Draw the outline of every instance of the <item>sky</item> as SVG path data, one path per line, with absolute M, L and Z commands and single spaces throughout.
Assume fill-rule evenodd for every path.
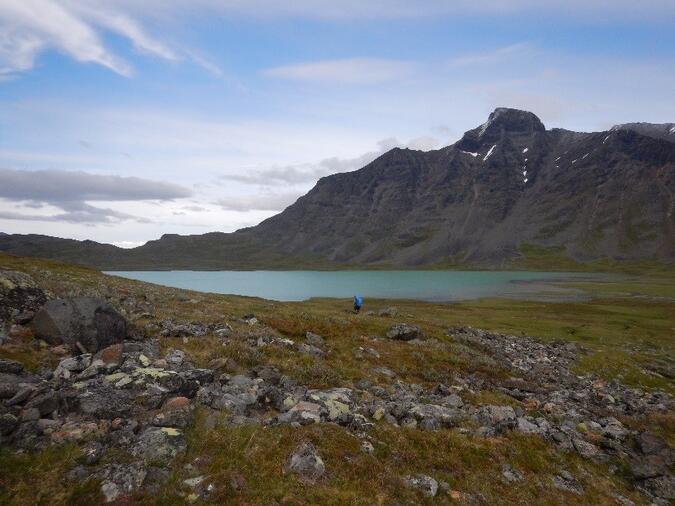
M 416 0 L 293 0 L 0 0 L 0 232 L 44 234 L 134 247 L 167 233 L 198 234 L 250 227 L 286 208 L 325 175 L 358 169 L 394 146 L 428 150 L 454 143 L 464 132 L 483 123 L 494 108 L 501 106 L 525 109 L 536 113 L 547 126 L 598 132 L 619 123 L 638 121 L 662 123 L 675 121 L 675 0 Z

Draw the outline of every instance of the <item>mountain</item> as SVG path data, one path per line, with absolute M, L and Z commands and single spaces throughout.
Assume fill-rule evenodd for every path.
M 608 258 L 620 260 L 656 259 L 670 262 L 675 255 L 675 124 L 620 124 L 605 132 L 581 133 L 554 128 L 548 131 L 536 115 L 515 109 L 497 108 L 483 125 L 467 132 L 453 145 L 429 152 L 395 148 L 359 170 L 321 178 L 313 189 L 283 212 L 253 227 L 229 234 L 215 233 L 192 236 L 168 235 L 129 251 L 107 245 L 35 236 L 12 235 L 0 237 L 0 250 L 22 255 L 50 257 L 105 268 L 118 269 L 290 267 L 344 265 L 373 265 L 416 266 L 442 264 L 502 265 L 517 256 L 525 245 L 556 248 L 567 257 L 580 261 Z

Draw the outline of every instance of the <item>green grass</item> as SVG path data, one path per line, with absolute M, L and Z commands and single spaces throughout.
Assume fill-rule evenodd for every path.
M 178 471 L 184 464 L 197 462 L 198 471 L 217 486 L 210 500 L 219 504 L 292 504 L 361 505 L 401 503 L 406 504 L 451 503 L 450 497 L 442 494 L 432 500 L 405 486 L 401 479 L 404 475 L 423 473 L 447 482 L 452 490 L 476 498 L 482 496 L 487 504 L 615 504 L 608 496 L 610 490 L 638 500 L 618 478 L 610 478 L 605 468 L 582 461 L 571 455 L 559 454 L 538 438 L 512 434 L 503 438 L 486 439 L 469 437 L 456 430 L 426 431 L 394 428 L 382 423 L 371 431 L 375 451 L 372 455 L 361 452 L 359 439 L 342 428 L 327 424 L 307 426 L 296 429 L 286 426 L 264 428 L 258 426 L 205 428 L 203 410 L 189 434 L 189 450 L 176 465 Z M 285 460 L 299 444 L 306 441 L 314 443 L 326 466 L 326 475 L 315 484 L 305 484 L 293 475 L 284 473 Z M 587 493 L 581 498 L 555 489 L 549 480 L 563 468 L 578 474 Z M 180 484 L 184 476 L 177 471 L 171 484 L 160 498 L 153 500 L 158 504 L 175 504 L 188 493 Z M 508 484 L 499 478 L 503 464 L 508 464 L 520 471 L 526 478 L 522 483 Z
M 81 450 L 73 444 L 64 446 L 54 446 L 38 452 L 15 453 L 7 448 L 0 448 L 0 505 L 46 505 L 60 504 L 83 505 L 102 503 L 97 482 L 70 483 L 66 477 L 69 470 L 77 464 L 81 456 Z
M 607 379 L 616 378 L 629 385 L 675 393 L 672 372 L 675 353 L 675 304 L 671 272 L 648 267 L 645 274 L 626 274 L 599 281 L 578 281 L 561 283 L 584 291 L 593 298 L 588 301 L 558 302 L 493 299 L 446 304 L 406 301 L 367 300 L 365 310 L 396 305 L 399 316 L 392 318 L 351 314 L 349 300 L 321 299 L 289 303 L 184 291 L 103 275 L 96 271 L 53 262 L 0 255 L 0 269 L 24 270 L 59 297 L 78 293 L 113 294 L 113 303 L 121 307 L 125 304 L 118 296 L 150 300 L 157 319 L 233 324 L 236 337 L 225 347 L 215 336 L 161 339 L 161 349 L 180 348 L 198 365 L 207 367 L 214 358 L 227 357 L 236 361 L 236 372 L 244 372 L 257 365 L 270 363 L 308 387 L 350 386 L 362 378 L 381 384 L 392 382 L 373 370 L 379 367 L 390 367 L 401 380 L 430 387 L 440 383 L 452 384 L 454 374 L 475 374 L 490 377 L 512 375 L 491 357 L 446 335 L 449 327 L 468 325 L 518 335 L 577 342 L 585 350 L 575 366 L 578 373 L 592 373 Z M 138 503 L 181 504 L 185 502 L 183 465 L 198 459 L 199 471 L 217 483 L 214 503 L 247 504 L 390 504 L 395 501 L 412 504 L 432 503 L 403 485 L 399 477 L 409 473 L 425 473 L 448 482 L 453 490 L 466 494 L 481 494 L 489 504 L 614 504 L 611 493 L 618 492 L 641 504 L 619 473 L 611 476 L 607 469 L 559 452 L 537 438 L 513 434 L 493 439 L 470 438 L 456 429 L 433 432 L 399 429 L 380 422 L 372 432 L 375 455 L 361 453 L 359 439 L 342 428 L 328 424 L 302 427 L 206 427 L 207 412 L 202 409 L 188 434 L 189 452 L 175 463 L 173 479 L 160 497 L 137 496 Z M 6 448 L 0 451 L 0 504 L 92 504 L 98 501 L 96 483 L 73 486 L 62 479 L 78 458 L 78 448 L 70 446 L 17 455 Z M 326 462 L 327 477 L 312 487 L 283 472 L 283 464 L 292 450 L 304 440 L 313 442 Z M 245 338 L 271 334 L 301 341 L 308 330 L 324 336 L 329 354 L 318 361 L 280 347 L 250 348 Z M 21 360 L 31 369 L 55 363 L 49 352 L 35 347 L 28 335 L 0 349 L 0 356 Z M 388 327 L 397 322 L 418 323 L 431 339 L 422 347 L 383 338 Z M 587 493 L 580 498 L 553 489 L 550 478 L 563 467 L 579 477 Z M 675 443 L 671 413 L 631 422 L 648 428 Z M 464 397 L 467 402 L 519 405 L 518 401 L 487 389 Z M 507 463 L 527 476 L 523 483 L 508 486 L 501 481 L 501 465 Z M 237 320 L 246 313 L 254 313 L 263 325 L 250 326 Z M 373 348 L 381 357 L 354 354 L 358 347 Z M 451 502 L 446 496 L 432 502 Z

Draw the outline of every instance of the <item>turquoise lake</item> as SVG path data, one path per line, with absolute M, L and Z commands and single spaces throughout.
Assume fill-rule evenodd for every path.
M 453 301 L 493 297 L 507 297 L 558 300 L 583 296 L 581 291 L 557 286 L 552 282 L 579 279 L 597 278 L 598 275 L 572 273 L 517 271 L 436 271 L 114 271 L 107 274 L 178 288 L 215 293 L 258 297 L 280 301 L 300 301 L 312 298 L 350 298 L 357 293 L 365 298 L 392 299 L 412 299 L 430 301 Z

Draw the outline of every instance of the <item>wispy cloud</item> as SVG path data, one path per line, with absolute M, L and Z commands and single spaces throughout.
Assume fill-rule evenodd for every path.
M 0 169 L 0 198 L 13 202 L 23 202 L 34 208 L 39 208 L 45 204 L 61 209 L 64 213 L 50 214 L 26 214 L 9 211 L 0 213 L 0 219 L 39 221 L 61 221 L 73 223 L 107 223 L 132 220 L 147 224 L 150 220 L 123 212 L 92 206 L 87 202 L 112 202 L 158 200 L 171 200 L 189 197 L 193 193 L 188 189 L 175 184 L 132 177 L 108 176 L 91 174 L 82 172 L 51 170 L 33 171 L 25 171 L 9 169 Z
M 101 208 L 88 205 L 82 202 L 74 202 L 70 203 L 60 203 L 59 206 L 64 208 L 65 212 L 54 214 L 27 214 L 10 211 L 0 211 L 0 219 L 25 221 L 60 222 L 91 225 L 98 224 L 107 224 L 118 223 L 124 221 L 135 221 L 139 223 L 151 223 L 151 220 L 144 218 L 106 208 Z
M 291 80 L 327 83 L 360 84 L 375 84 L 404 78 L 413 74 L 416 67 L 414 63 L 402 61 L 371 58 L 351 58 L 310 62 L 276 67 L 264 70 L 263 74 L 267 76 Z
M 114 52 L 104 43 L 103 35 L 108 32 L 125 38 L 130 41 L 138 52 L 171 61 L 187 58 L 215 75 L 222 75 L 220 69 L 214 64 L 190 51 L 176 49 L 152 36 L 146 31 L 139 20 L 123 10 L 123 2 L 92 2 L 88 0 L 3 0 L 0 4 L 0 79 L 11 78 L 34 67 L 38 55 L 45 50 L 54 49 L 80 62 L 101 65 L 125 77 L 130 77 L 135 70 L 128 61 Z

